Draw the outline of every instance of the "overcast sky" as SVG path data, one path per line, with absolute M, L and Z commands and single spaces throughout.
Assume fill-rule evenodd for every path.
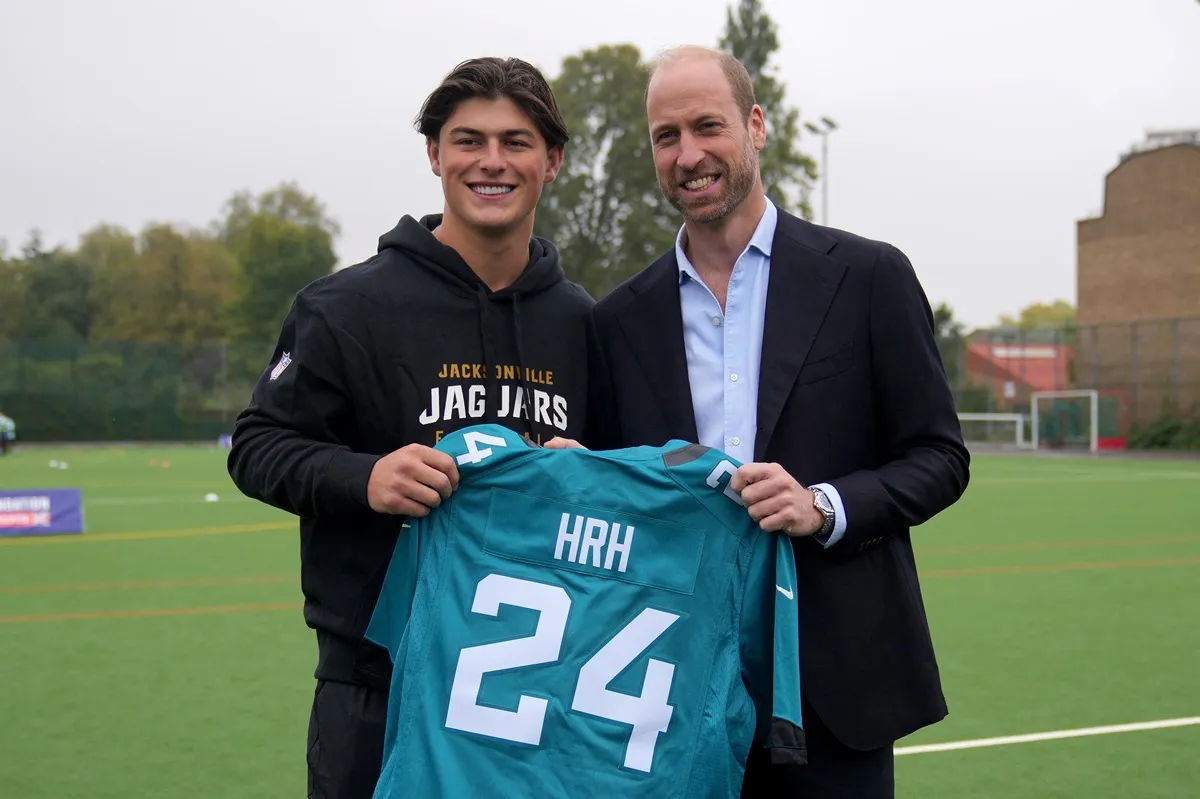
M 342 266 L 373 255 L 378 237 L 402 215 L 441 210 L 440 191 L 411 122 L 423 98 L 458 60 L 481 55 L 518 55 L 556 75 L 562 58 L 599 44 L 631 42 L 648 54 L 681 43 L 716 44 L 727 5 L 721 0 L 604 0 L 598 3 L 531 0 L 521 2 L 378 0 L 0 0 L 0 234 L 15 251 L 37 225 L 48 243 L 74 246 L 81 231 L 103 221 L 138 231 L 150 220 L 206 226 L 236 189 L 263 190 L 290 179 L 321 198 L 344 231 L 336 245 Z M 1100 210 L 1104 175 L 1148 129 L 1200 127 L 1200 4 L 1194 0 L 766 0 L 780 31 L 779 71 L 803 117 L 831 116 L 842 126 L 830 139 L 829 224 L 896 244 L 910 255 L 933 302 L 948 301 L 966 323 L 984 326 L 1032 301 L 1075 300 L 1075 221 Z

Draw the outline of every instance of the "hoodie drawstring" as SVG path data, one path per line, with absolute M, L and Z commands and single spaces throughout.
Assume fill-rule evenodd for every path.
M 496 407 L 493 397 L 498 402 L 499 384 L 498 368 L 488 332 L 489 328 L 490 304 L 486 288 L 480 283 L 477 288 L 477 299 L 479 307 L 480 329 L 481 343 L 488 385 L 485 402 L 486 409 L 484 421 L 495 423 L 498 419 Z
M 499 369 L 496 359 L 492 339 L 489 335 L 492 313 L 492 304 L 486 288 L 482 283 L 477 286 L 477 297 L 480 313 L 480 330 L 485 369 L 488 376 L 488 398 L 485 421 L 498 422 L 498 406 L 501 387 Z M 521 417 L 524 421 L 524 431 L 531 440 L 534 434 L 532 426 L 533 404 L 534 399 L 526 381 L 525 367 L 521 345 L 522 336 L 519 312 L 520 294 L 515 292 L 512 297 L 514 336 L 518 375 L 518 386 L 523 402 L 524 412 Z M 512 404 L 515 415 L 518 399 L 514 390 Z
M 520 304 L 520 292 L 514 292 L 512 296 L 513 312 L 514 338 L 518 372 L 518 380 L 525 402 L 525 428 L 531 441 L 534 435 L 532 427 L 532 418 L 534 411 L 534 398 L 526 381 L 526 372 L 521 345 L 522 339 L 519 308 Z

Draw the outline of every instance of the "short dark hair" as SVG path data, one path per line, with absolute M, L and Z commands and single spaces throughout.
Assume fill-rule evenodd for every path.
M 426 99 L 415 122 L 417 131 L 428 138 L 436 140 L 442 128 L 461 102 L 475 98 L 498 99 L 506 96 L 530 117 L 551 149 L 564 147 L 569 138 L 566 127 L 549 84 L 541 71 L 526 61 L 516 58 L 483 57 L 468 60 L 458 64 Z

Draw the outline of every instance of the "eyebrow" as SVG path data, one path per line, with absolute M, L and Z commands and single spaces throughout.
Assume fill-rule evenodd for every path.
M 706 113 L 685 123 L 685 127 L 693 127 L 711 122 L 719 124 L 725 124 L 725 119 L 718 114 Z M 673 130 L 677 130 L 680 126 L 673 122 L 668 123 L 661 123 L 651 128 L 651 136 L 656 137 L 662 133 Z
M 464 135 L 483 136 L 484 134 L 480 131 L 472 128 L 459 126 L 451 129 L 451 135 Z M 504 130 L 501 135 L 512 137 L 519 136 L 533 137 L 533 131 L 522 128 Z

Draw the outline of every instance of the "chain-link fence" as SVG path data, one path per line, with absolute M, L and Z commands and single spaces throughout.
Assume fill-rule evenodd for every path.
M 89 342 L 24 341 L 0 343 L 0 409 L 16 421 L 20 441 L 216 441 L 220 435 L 230 432 L 237 413 L 244 407 L 253 385 L 271 357 L 273 343 L 264 345 L 188 344 L 172 342 Z
M 21 441 L 213 440 L 228 431 L 271 355 L 273 343 L 245 344 L 154 342 L 91 342 L 19 341 L 0 344 L 0 409 L 16 420 Z M 1096 389 L 1106 402 L 1105 417 L 1122 438 L 1130 427 L 1149 424 L 1164 417 L 1195 418 L 1200 411 L 1200 317 L 1122 324 L 1030 329 L 993 329 L 941 340 L 943 357 L 960 412 L 1030 414 L 1033 392 Z
M 960 413 L 1031 413 L 1032 395 L 1037 392 L 1093 389 L 1116 410 L 1122 437 L 1130 427 L 1143 426 L 1164 418 L 1195 418 L 1200 411 L 1200 316 L 1118 324 L 1083 325 L 1059 328 L 981 330 L 961 338 L 942 338 L 942 353 Z

